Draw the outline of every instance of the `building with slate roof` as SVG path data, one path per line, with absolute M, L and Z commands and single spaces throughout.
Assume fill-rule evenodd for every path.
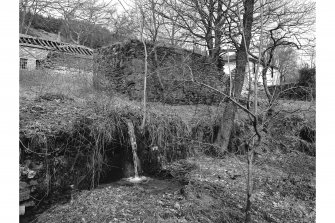
M 21 33 L 19 37 L 20 51 L 20 69 L 27 70 L 32 70 L 41 68 L 46 62 L 56 64 L 61 66 L 61 61 L 68 64 L 72 65 L 77 64 L 78 61 L 84 64 L 92 64 L 93 58 L 93 50 L 87 47 L 79 45 L 74 45 L 62 42 L 57 41 L 53 41 L 45 39 L 22 34 Z

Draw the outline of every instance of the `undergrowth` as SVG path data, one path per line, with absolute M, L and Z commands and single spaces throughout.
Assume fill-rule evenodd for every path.
M 115 167 L 123 169 L 122 163 L 132 161 L 131 149 L 126 121 L 134 123 L 139 155 L 144 173 L 156 174 L 163 170 L 169 170 L 169 174 L 186 186 L 184 192 L 180 192 L 188 199 L 182 205 L 185 210 L 177 212 L 190 222 L 238 222 L 242 220 L 243 213 L 244 175 L 245 161 L 242 157 L 229 168 L 229 161 L 226 166 L 218 168 L 216 164 L 221 162 L 228 155 L 222 156 L 213 144 L 216 139 L 219 121 L 218 115 L 222 107 L 182 106 L 168 106 L 156 103 L 148 103 L 147 123 L 144 130 L 139 129 L 143 113 L 141 103 L 128 100 L 122 96 L 93 91 L 90 83 L 75 82 L 75 77 L 47 75 L 41 71 L 29 77 L 20 75 L 20 137 L 20 165 L 25 167 L 27 159 L 44 167 L 37 172 L 39 186 L 36 197 L 39 201 L 48 195 L 72 185 L 80 189 L 95 189 L 104 178 L 117 173 L 110 170 Z M 307 182 L 311 177 L 306 172 L 314 172 L 313 161 L 315 154 L 315 127 L 302 116 L 288 114 L 281 112 L 265 125 L 263 130 L 268 132 L 262 146 L 264 150 L 255 163 L 259 176 L 255 181 L 266 195 L 256 192 L 255 214 L 258 219 L 279 222 L 289 214 L 285 207 L 292 204 L 294 199 L 305 200 L 312 203 L 315 196 L 314 190 Z M 242 143 L 251 133 L 247 119 L 239 119 L 235 123 L 228 154 L 243 154 Z M 201 157 L 210 156 L 215 158 L 205 161 L 211 164 L 191 165 L 176 161 L 194 155 Z M 297 149 L 312 156 L 307 156 L 291 157 Z M 279 202 L 273 204 L 272 196 L 278 198 Z M 228 179 L 229 185 L 224 184 L 222 179 Z M 171 165 L 177 166 L 178 171 L 171 169 Z M 50 82 L 51 76 L 55 80 L 51 86 Z M 273 207 L 278 212 L 270 213 Z M 160 217 L 169 219 L 163 213 Z M 300 214 L 295 208 L 294 215 Z M 274 180 L 269 174 L 276 176 Z M 283 170 L 279 175 L 278 169 Z M 48 81 L 50 85 L 43 85 Z
M 187 141 L 189 137 L 189 130 L 183 121 L 177 116 L 157 114 L 149 112 L 145 129 L 141 131 L 138 127 L 142 118 L 142 111 L 133 107 L 107 107 L 103 105 L 95 104 L 93 108 L 89 102 L 85 105 L 77 104 L 62 95 L 52 95 L 48 94 L 39 96 L 36 100 L 22 102 L 20 108 L 20 144 L 22 161 L 30 157 L 44 162 L 50 172 L 41 174 L 53 176 L 49 179 L 59 185 L 74 184 L 80 188 L 93 188 L 99 183 L 101 175 L 111 166 L 116 165 L 113 161 L 113 156 L 121 153 L 121 160 L 132 156 L 129 154 L 130 146 L 126 121 L 131 120 L 136 127 L 135 131 L 140 149 L 139 153 L 144 169 L 152 169 L 153 156 L 151 148 L 158 148 L 154 155 L 162 158 L 161 163 L 167 162 L 186 157 L 189 147 Z M 58 159 L 62 159 L 62 162 L 54 162 Z M 156 166 L 157 170 L 161 167 Z

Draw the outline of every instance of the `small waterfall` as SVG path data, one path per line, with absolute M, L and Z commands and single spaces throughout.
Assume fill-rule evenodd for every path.
M 126 180 L 132 183 L 139 183 L 143 181 L 143 180 L 147 180 L 147 178 L 145 176 L 139 177 L 138 170 L 138 161 L 139 159 L 137 155 L 137 147 L 136 138 L 134 130 L 134 126 L 132 122 L 129 120 L 127 120 L 128 132 L 132 149 L 133 158 L 134 168 L 134 177 L 131 177 Z
M 137 178 L 139 177 L 138 172 L 137 162 L 138 156 L 137 158 L 137 153 L 134 147 L 133 148 L 132 152 L 133 150 L 133 155 L 134 169 L 134 174 L 135 172 L 134 177 Z
M 128 128 L 128 132 L 130 139 L 132 150 L 133 155 L 134 171 L 135 174 L 134 175 L 135 178 L 139 178 L 138 171 L 138 167 L 137 163 L 138 159 L 137 152 L 137 146 L 136 139 L 134 131 L 134 127 L 133 123 L 129 120 L 127 122 Z

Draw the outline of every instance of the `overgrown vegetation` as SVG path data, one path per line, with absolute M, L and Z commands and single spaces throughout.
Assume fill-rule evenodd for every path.
M 316 68 L 310 68 L 306 67 L 299 70 L 299 83 L 300 83 L 306 86 L 310 86 L 315 88 L 316 80 Z
M 130 120 L 134 123 L 139 147 L 139 155 L 144 173 L 148 175 L 173 179 L 182 184 L 171 191 L 164 189 L 152 197 L 144 194 L 151 193 L 157 182 L 152 179 L 152 187 L 145 183 L 135 190 L 142 206 L 132 206 L 129 199 L 134 195 L 130 187 L 124 186 L 112 185 L 113 190 L 117 190 L 123 201 L 110 198 L 120 205 L 117 209 L 122 207 L 130 211 L 141 210 L 157 210 L 144 215 L 138 214 L 136 219 L 146 219 L 145 215 L 154 215 L 153 221 L 172 220 L 190 222 L 210 222 L 224 219 L 229 222 L 240 222 L 243 211 L 244 171 L 242 166 L 246 165 L 244 158 L 238 154 L 246 153 L 241 146 L 244 140 L 250 132 L 246 117 L 241 114 L 241 120 L 236 122 L 231 142 L 230 151 L 238 155 L 223 156 L 212 143 L 217 133 L 217 114 L 222 108 L 211 106 L 171 106 L 149 102 L 145 132 L 139 131 L 142 117 L 141 104 L 127 99 L 120 95 L 108 96 L 101 92 L 97 92 L 92 89 L 92 79 L 83 79 L 81 75 L 53 75 L 53 71 L 21 73 L 20 80 L 20 162 L 22 169 L 21 181 L 30 183 L 27 170 L 36 172 L 37 187 L 30 195 L 34 197 L 36 210 L 50 198 L 64 194 L 71 200 L 70 184 L 79 189 L 93 188 L 101 184 L 122 178 L 126 174 L 132 177 L 133 171 L 126 120 Z M 258 219 L 283 219 L 283 215 L 269 210 L 263 212 L 261 206 L 268 207 L 265 198 L 271 200 L 276 190 L 276 184 L 282 180 L 293 182 L 290 188 L 295 194 L 311 178 L 307 176 L 298 179 L 296 174 L 290 172 L 293 166 L 281 170 L 283 164 L 274 164 L 279 160 L 289 159 L 298 171 L 302 161 L 295 160 L 303 156 L 300 150 L 310 155 L 315 155 L 315 142 L 313 136 L 313 123 L 302 116 L 293 116 L 283 113 L 266 126 L 270 134 L 265 146 L 266 154 L 259 159 L 256 169 L 266 168 L 265 162 L 270 165 L 273 171 L 283 171 L 283 178 L 274 179 L 271 174 L 266 177 L 259 175 L 260 188 L 273 188 L 261 196 L 263 200 L 257 201 L 254 216 Z M 63 215 L 66 208 L 71 214 L 64 219 L 79 218 L 83 217 L 88 221 L 96 221 L 103 218 L 116 218 L 115 222 L 132 218 L 116 210 L 115 215 L 105 212 L 99 212 L 98 218 L 82 214 L 76 215 L 72 210 L 86 206 L 88 200 L 100 198 L 104 202 L 107 189 L 97 190 L 80 192 L 69 206 L 60 206 L 48 215 L 48 222 L 60 221 L 58 215 Z M 285 198 L 288 184 L 283 184 L 283 195 L 280 194 L 281 208 L 285 211 L 285 205 L 293 204 L 291 198 Z M 312 213 L 306 206 L 312 204 L 302 203 L 305 212 L 295 209 L 295 215 L 289 215 L 304 219 Z M 198 168 L 191 167 L 186 163 L 176 163 L 177 160 L 192 157 L 190 162 Z M 302 189 L 309 195 L 308 202 L 314 198 L 313 187 Z M 162 204 L 154 208 L 150 207 L 150 199 L 162 200 Z M 309 158 L 311 162 L 300 170 L 313 171 L 313 158 Z M 46 213 L 40 217 L 40 221 L 45 221 Z M 292 108 L 292 104 L 282 105 L 287 108 Z M 233 165 L 230 169 L 226 168 L 229 162 Z M 97 207 L 103 204 L 95 201 Z M 225 161 L 214 157 L 224 157 Z M 262 184 L 264 179 L 268 179 L 267 183 Z M 208 155 L 215 158 L 203 158 Z M 236 195 L 230 195 L 234 189 Z M 156 147 L 160 150 L 151 150 Z M 303 149 L 306 144 L 308 149 Z M 224 172 L 223 167 L 229 172 Z
M 21 72 L 20 80 L 20 207 L 38 206 L 58 194 L 68 194 L 69 202 L 49 210 L 38 217 L 37 222 L 77 221 L 88 222 L 247 222 L 309 222 L 315 220 L 315 87 L 315 70 L 301 70 L 300 83 L 289 85 L 283 85 L 284 76 L 291 72 L 281 71 L 280 76 L 280 86 L 267 87 L 267 68 L 274 69 L 274 53 L 277 47 L 305 48 L 304 35 L 313 31 L 315 3 L 311 2 L 271 1 L 189 1 L 145 0 L 136 3 L 131 15 L 124 7 L 128 19 L 136 24 L 115 33 L 139 38 L 136 34 L 140 26 L 141 41 L 133 40 L 114 44 L 96 51 L 94 67 L 94 74 L 80 66 L 62 71 L 54 71 L 43 69 L 38 72 Z M 39 10 L 47 7 L 46 14 L 54 10 L 62 16 L 62 27 L 69 40 L 76 44 L 85 43 L 97 24 L 111 25 L 109 4 L 95 0 L 63 1 L 26 1 L 19 2 L 22 15 L 20 31 L 28 30 Z M 223 79 L 221 55 L 232 50 L 236 52 L 236 68 L 234 74 L 229 74 L 229 94 Z M 151 176 L 138 184 L 128 181 L 124 177 L 137 176 L 138 169 L 142 175 Z M 258 66 L 248 70 L 250 57 L 258 61 Z M 261 73 L 264 91 L 260 96 L 258 77 Z M 247 90 L 247 99 L 242 97 L 242 90 Z M 197 50 L 208 56 L 193 53 Z M 186 46 L 188 50 L 177 47 L 182 45 Z M 295 61 L 289 65 L 297 68 Z M 93 46 L 92 37 L 89 44 Z
M 83 4 L 79 3 L 76 7 L 74 2 L 70 2 L 66 7 L 67 2 L 59 2 L 59 3 L 51 1 L 29 1 L 22 1 L 20 4 L 19 20 L 20 24 L 20 33 L 36 36 L 36 30 L 42 32 L 48 32 L 56 35 L 60 34 L 61 41 L 70 43 L 74 43 L 86 46 L 95 49 L 109 44 L 120 39 L 126 37 L 126 35 L 121 35 L 119 31 L 112 31 L 108 29 L 106 23 L 102 23 L 94 20 L 95 19 L 100 18 L 102 10 L 110 11 L 112 17 L 113 9 L 105 8 L 101 8 L 102 6 L 92 3 L 89 8 L 83 9 Z M 74 13 L 78 13 L 79 9 L 85 10 L 91 14 L 89 18 L 83 19 L 84 15 L 81 15 L 82 19 L 72 17 Z M 68 7 L 73 7 L 72 14 L 67 12 Z M 49 13 L 49 10 L 55 10 L 59 12 L 58 14 Z M 89 4 L 88 0 L 85 4 Z

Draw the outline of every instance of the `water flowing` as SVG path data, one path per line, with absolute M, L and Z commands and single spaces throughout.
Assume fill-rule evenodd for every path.
M 132 122 L 129 119 L 127 122 L 128 128 L 128 132 L 130 139 L 130 143 L 131 143 L 133 159 L 134 169 L 134 177 L 132 177 L 128 178 L 128 181 L 135 183 L 140 182 L 145 179 L 147 178 L 143 177 L 139 177 L 138 170 L 138 163 L 139 159 L 137 155 L 137 147 L 136 138 L 134 130 L 134 126 Z

